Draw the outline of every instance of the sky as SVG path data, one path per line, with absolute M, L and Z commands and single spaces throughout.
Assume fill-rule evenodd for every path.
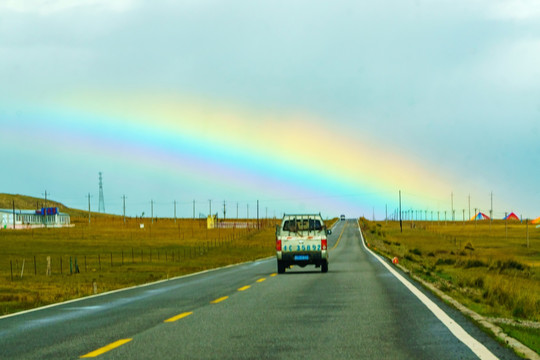
M 3 159 L 0 192 L 49 198 L 82 209 L 98 209 L 99 193 L 98 173 L 102 171 L 105 212 L 121 214 L 126 196 L 126 215 L 170 217 L 187 217 L 205 215 L 217 212 L 220 217 L 255 217 L 258 199 L 260 216 L 281 216 L 285 212 L 319 212 L 327 218 L 342 214 L 380 219 L 396 214 L 401 190 L 403 210 L 421 210 L 429 216 L 451 217 L 452 207 L 458 220 L 478 209 L 489 214 L 493 197 L 493 216 L 500 219 L 510 211 L 532 219 L 540 214 L 540 0 L 448 0 L 320 1 L 314 0 L 232 1 L 200 0 L 171 1 L 127 0 L 4 0 L 0 2 L 0 153 Z

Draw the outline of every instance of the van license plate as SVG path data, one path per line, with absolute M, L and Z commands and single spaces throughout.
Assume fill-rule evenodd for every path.
M 307 255 L 295 255 L 294 258 L 296 261 L 304 261 L 309 260 L 309 256 Z

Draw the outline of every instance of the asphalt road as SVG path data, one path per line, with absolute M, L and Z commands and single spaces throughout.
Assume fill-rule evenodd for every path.
M 0 359 L 75 359 L 85 355 L 95 355 L 100 359 L 389 359 L 468 359 L 485 358 L 518 359 L 515 355 L 486 335 L 462 315 L 416 285 L 409 286 L 435 304 L 427 306 L 362 245 L 356 221 L 340 221 L 329 238 L 330 256 L 329 273 L 323 274 L 313 266 L 289 268 L 285 274 L 276 275 L 276 259 L 268 259 L 198 274 L 55 306 L 0 319 Z M 448 327 L 442 322 L 435 307 L 450 318 Z M 462 338 L 470 335 L 472 343 Z

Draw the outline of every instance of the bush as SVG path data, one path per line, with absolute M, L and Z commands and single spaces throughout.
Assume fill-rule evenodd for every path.
M 519 262 L 515 260 L 507 260 L 505 261 L 497 260 L 490 265 L 490 270 L 500 270 L 498 271 L 510 270 L 525 271 L 530 270 L 530 267 Z
M 482 289 L 484 286 L 484 278 L 482 277 L 478 277 L 473 280 L 472 285 L 477 288 Z
M 436 262 L 435 261 L 435 265 L 454 265 L 456 263 L 455 259 L 449 258 L 438 258 Z
M 467 260 L 462 262 L 461 264 L 465 269 L 479 267 L 488 267 L 488 264 L 480 260 L 476 259 L 469 259 Z
M 410 249 L 409 252 L 416 255 L 421 256 L 422 256 L 422 252 L 419 249 L 415 248 L 414 249 Z

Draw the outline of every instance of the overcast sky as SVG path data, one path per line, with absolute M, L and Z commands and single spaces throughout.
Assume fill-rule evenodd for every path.
M 457 209 L 463 209 L 470 193 L 475 207 L 488 211 L 490 192 L 494 193 L 496 214 L 512 211 L 531 217 L 540 216 L 540 1 L 525 0 L 351 1 L 224 1 L 202 0 L 174 1 L 113 0 L 2 0 L 0 6 L 0 151 L 9 170 L 0 179 L 0 192 L 39 196 L 49 187 L 55 199 L 74 207 L 85 207 L 85 194 L 91 191 L 97 204 L 97 171 L 104 171 L 110 211 L 120 212 L 119 197 L 127 191 L 135 214 L 140 214 L 153 197 L 165 206 L 177 196 L 197 200 L 201 208 L 208 199 L 246 204 L 260 197 L 279 215 L 282 211 L 315 209 L 335 216 L 342 211 L 352 215 L 384 216 L 384 206 L 394 209 L 397 190 L 401 188 L 416 209 L 449 210 L 451 191 L 456 195 Z M 312 180 L 319 172 L 306 167 L 289 185 L 286 174 L 276 179 L 277 188 L 270 191 L 240 181 L 232 174 L 222 189 L 214 182 L 200 180 L 209 174 L 204 171 L 175 190 L 176 174 L 167 175 L 165 164 L 154 181 L 147 170 L 131 169 L 124 158 L 114 162 L 115 154 L 99 154 L 100 147 L 112 140 L 96 132 L 91 134 L 96 156 L 80 163 L 61 155 L 53 166 L 40 151 L 47 143 L 41 138 L 47 117 L 58 142 L 82 138 L 98 121 L 91 100 L 107 98 L 112 104 L 98 113 L 116 122 L 119 110 L 133 94 L 178 98 L 217 110 L 224 108 L 244 119 L 237 123 L 271 127 L 289 117 L 314 120 L 314 127 L 326 133 L 335 153 L 349 153 L 352 170 L 342 170 L 347 180 L 341 184 L 338 174 L 318 183 Z M 266 166 L 238 166 L 237 173 L 249 178 L 263 178 L 277 162 L 271 147 L 261 151 L 261 158 L 275 159 Z M 167 151 L 135 134 L 125 142 L 160 150 L 173 161 L 190 158 L 189 147 Z M 214 155 L 196 160 L 231 169 L 215 157 L 228 149 L 213 146 Z M 203 116 L 196 119 L 226 138 L 228 129 L 215 129 L 213 121 Z M 53 114 L 72 114 L 67 122 L 81 126 L 58 125 Z M 377 173 L 377 162 L 385 173 L 403 173 L 408 182 Z M 120 179 L 127 174 L 141 185 L 130 188 Z M 324 153 L 325 142 L 314 144 L 314 154 Z M 346 164 L 329 164 L 326 171 L 345 169 Z M 183 171 L 199 171 L 185 160 Z M 355 142 L 366 144 L 365 150 L 352 149 Z M 181 134 L 182 123 L 176 122 L 173 129 Z M 364 173 L 357 169 L 370 157 Z M 422 191 L 430 182 L 438 184 L 433 189 Z M 69 148 L 57 146 L 55 151 L 70 152 Z M 227 155 L 228 159 L 245 159 L 240 155 Z M 348 178 L 358 176 L 357 188 Z M 289 201 L 278 196 L 281 190 L 288 195 Z M 275 135 L 275 147 L 280 146 L 280 136 Z M 293 198 L 300 188 L 306 192 Z M 243 142 L 231 135 L 230 141 Z M 131 114 L 121 115 L 129 122 Z M 290 164 L 280 171 L 290 171 Z

